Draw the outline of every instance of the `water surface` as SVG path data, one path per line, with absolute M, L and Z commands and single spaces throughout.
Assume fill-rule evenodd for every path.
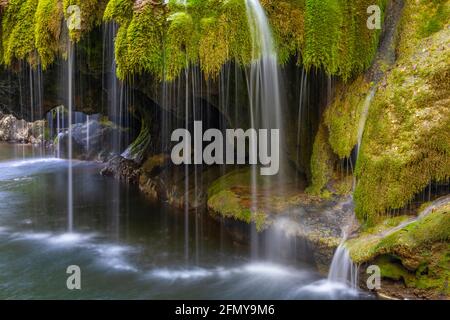
M 351 290 L 342 284 L 328 282 L 310 266 L 297 263 L 287 264 L 274 261 L 255 261 L 250 259 L 249 248 L 236 244 L 218 223 L 204 214 L 189 219 L 189 256 L 185 255 L 184 214 L 161 204 L 152 204 L 140 194 L 138 190 L 98 174 L 102 165 L 90 162 L 73 161 L 73 232 L 68 232 L 67 201 L 68 161 L 54 158 L 39 149 L 29 146 L 0 143 L 0 298 L 7 299 L 197 299 L 298 299 L 366 298 L 365 294 Z M 67 277 L 66 270 L 71 264 L 81 267 L 81 290 L 68 290 L 66 286 Z

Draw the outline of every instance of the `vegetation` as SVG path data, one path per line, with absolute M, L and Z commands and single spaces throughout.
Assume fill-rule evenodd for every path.
M 374 263 L 380 266 L 383 277 L 395 280 L 402 280 L 407 286 L 422 289 L 432 289 L 439 293 L 450 295 L 450 290 L 445 285 L 450 276 L 450 266 L 449 262 L 450 252 L 449 242 L 450 238 L 450 205 L 448 204 L 435 210 L 427 216 L 407 225 L 399 230 L 392 233 L 388 232 L 391 227 L 401 222 L 403 218 L 397 218 L 385 220 L 378 226 L 361 234 L 358 238 L 350 240 L 346 244 L 355 263 Z M 388 234 L 382 237 L 383 232 Z
M 412 53 L 401 57 L 396 68 L 386 77 L 386 85 L 380 88 L 371 106 L 356 170 L 358 181 L 355 193 L 355 203 L 358 216 L 365 220 L 375 220 L 378 214 L 382 214 L 388 210 L 402 208 L 432 181 L 445 182 L 450 176 L 450 115 L 448 95 L 450 85 L 447 80 L 450 73 L 450 52 L 444 49 L 450 38 L 450 33 L 447 27 L 426 39 L 423 39 Z
M 188 1 L 186 7 L 173 0 L 166 5 L 148 1 L 116 0 L 29 0 L 23 1 L 11 0 L 2 16 L 2 63 L 9 65 L 15 59 L 25 59 L 36 65 L 38 56 L 44 69 L 53 62 L 56 55 L 65 53 L 61 38 L 61 23 L 63 16 L 67 20 L 75 13 L 68 10 L 74 4 L 80 8 L 80 27 L 69 30 L 70 39 L 75 42 L 80 41 L 81 37 L 103 21 L 114 21 L 120 25 L 115 44 L 118 75 L 121 79 L 144 72 L 150 73 L 160 80 L 172 81 L 189 65 L 200 65 L 206 78 L 217 77 L 223 65 L 231 60 L 241 65 L 248 65 L 252 59 L 252 47 L 245 0 L 226 0 Z M 288 0 L 279 1 L 263 0 L 262 4 L 266 10 L 272 27 L 280 63 L 285 63 L 293 56 L 297 56 L 297 63 L 309 67 L 322 68 L 328 72 L 346 79 L 365 70 L 371 63 L 378 41 L 378 32 L 365 28 L 367 0 L 359 0 L 350 5 L 346 1 Z M 385 0 L 378 0 L 379 4 L 383 6 Z

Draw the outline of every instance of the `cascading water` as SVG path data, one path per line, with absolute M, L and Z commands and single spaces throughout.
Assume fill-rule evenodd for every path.
M 73 229 L 73 167 L 72 156 L 73 158 L 72 150 L 73 152 L 72 143 L 72 122 L 73 100 L 73 86 L 74 68 L 74 49 L 73 45 L 69 39 L 68 48 L 67 70 L 68 84 L 68 97 L 67 95 L 68 103 L 68 148 L 67 146 L 68 154 L 68 192 L 67 196 L 68 224 L 68 232 L 72 233 Z
M 357 146 L 357 151 L 356 153 L 358 158 L 361 145 L 366 122 L 367 120 L 370 105 L 375 95 L 376 89 L 374 86 L 373 88 L 371 88 L 367 96 L 366 96 L 360 117 L 360 120 L 358 125 Z
M 279 75 L 278 64 L 278 60 L 271 31 L 267 17 L 263 8 L 258 0 L 246 0 L 247 16 L 252 38 L 252 54 L 253 62 L 250 68 L 250 73 L 247 80 L 249 93 L 251 120 L 251 127 L 257 130 L 262 129 L 282 129 L 282 110 Z M 252 166 L 252 179 L 251 183 L 252 201 L 252 211 L 257 211 L 258 205 L 258 197 L 257 168 L 254 163 Z M 258 250 L 257 239 L 257 234 L 255 230 L 252 231 L 252 255 L 256 258 Z M 250 152 L 256 155 L 257 150 L 255 145 Z M 276 178 L 280 180 L 280 172 Z M 280 140 L 279 148 L 283 145 Z M 280 137 L 284 136 L 280 132 Z M 272 152 L 276 149 L 272 147 Z M 271 189 L 269 186 L 266 191 Z
M 343 283 L 350 286 L 353 290 L 358 288 L 358 266 L 353 263 L 350 257 L 348 249 L 344 245 L 345 239 L 338 247 L 333 257 L 328 276 L 328 281 L 331 282 Z
M 103 90 L 108 93 L 106 102 L 108 119 L 119 126 L 128 125 L 124 120 L 124 113 L 122 100 L 124 87 L 122 82 L 118 79 L 116 71 L 117 66 L 115 57 L 114 42 L 118 29 L 117 23 L 109 23 L 104 25 L 103 34 L 103 75 L 104 73 Z M 111 203 L 109 207 L 113 223 L 112 224 L 114 231 L 117 237 L 119 236 L 120 212 L 120 190 L 118 185 L 110 191 L 112 192 L 111 196 L 118 200 Z M 121 133 L 119 129 L 111 137 L 111 142 L 112 149 L 115 154 L 119 154 L 124 151 L 122 144 Z

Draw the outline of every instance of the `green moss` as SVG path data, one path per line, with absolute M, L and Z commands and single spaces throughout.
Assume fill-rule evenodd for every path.
M 377 48 L 380 30 L 371 30 L 367 28 L 366 23 L 368 18 L 367 9 L 370 5 L 379 5 L 383 13 L 386 0 L 371 1 L 373 0 L 357 0 L 351 3 L 345 0 L 306 0 L 305 19 L 305 49 L 303 55 L 303 59 L 304 63 L 307 68 L 313 67 L 322 68 L 329 74 L 337 75 L 346 80 L 363 71 L 369 67 L 375 55 Z
M 35 46 L 39 55 L 42 68 L 45 70 L 54 60 L 59 51 L 59 39 L 61 31 L 61 25 L 63 17 L 62 2 L 58 0 L 40 0 L 38 4 L 36 13 L 35 40 Z
M 2 64 L 10 65 L 14 59 L 26 59 L 33 64 L 36 62 L 36 55 L 34 54 L 35 34 L 34 30 L 35 26 L 35 15 L 38 3 L 38 0 L 10 0 L 2 17 L 2 39 L 3 53 Z
M 132 18 L 133 14 L 133 0 L 110 0 L 107 5 L 105 9 L 103 19 L 106 21 L 110 21 L 114 20 L 120 25 L 127 25 Z
M 445 25 L 448 25 L 450 14 L 450 0 L 419 0 L 417 1 L 406 1 L 403 11 L 403 15 L 401 23 L 401 42 L 398 49 L 398 53 L 400 56 L 405 55 L 414 51 L 416 47 L 423 38 L 431 35 L 443 29 Z
M 80 15 L 81 20 L 80 29 L 73 29 L 69 31 L 69 35 L 72 41 L 77 42 L 80 40 L 83 34 L 87 33 L 95 27 L 101 24 L 105 8 L 107 4 L 107 0 L 63 0 L 64 15 L 67 20 L 72 13 L 68 13 L 68 8 L 73 5 L 79 6 L 80 11 Z
M 286 63 L 291 56 L 298 55 L 298 63 L 301 64 L 301 54 L 304 48 L 305 36 L 305 27 L 304 22 L 305 4 L 304 0 L 285 1 L 271 0 L 262 0 L 261 3 L 266 10 L 272 29 L 273 36 L 277 45 L 278 59 L 280 63 Z
M 450 84 L 447 80 L 450 75 L 450 52 L 444 49 L 450 38 L 450 30 L 446 28 L 423 40 L 413 51 L 406 51 L 399 59 L 397 65 L 387 77 L 384 85 L 378 91 L 370 108 L 356 170 L 358 183 L 354 195 L 357 215 L 361 220 L 374 221 L 388 210 L 402 208 L 432 181 L 443 182 L 448 180 L 450 173 L 450 110 L 448 106 L 448 95 Z
M 403 264 L 411 269 L 417 268 L 421 262 L 421 251 L 427 251 L 434 243 L 445 243 L 450 241 L 450 205 L 449 204 L 437 209 L 427 216 L 407 225 L 401 229 L 392 233 L 388 232 L 387 226 L 378 227 L 374 230 L 383 230 L 378 234 L 373 234 L 374 229 L 370 229 L 362 234 L 357 238 L 348 241 L 346 245 L 354 262 L 359 263 L 370 261 L 379 255 L 389 254 L 398 256 L 405 260 Z M 384 233 L 388 236 L 379 236 Z
M 250 209 L 245 207 L 241 205 L 240 199 L 236 195 L 236 194 L 228 190 L 223 190 L 212 196 L 208 199 L 208 207 L 214 212 L 220 212 L 221 215 L 228 218 L 232 218 L 243 221 L 250 224 L 252 215 Z
M 70 5 L 77 5 L 81 10 L 81 29 L 70 30 L 71 41 L 78 42 L 82 36 L 104 21 L 116 21 L 120 26 L 115 42 L 117 73 L 121 79 L 144 72 L 150 73 L 160 80 L 170 81 L 178 77 L 183 70 L 192 65 L 199 65 L 206 78 L 216 78 L 225 63 L 234 61 L 243 66 L 250 64 L 252 57 L 252 47 L 245 0 L 208 0 L 202 1 L 190 0 L 185 7 L 173 0 L 166 5 L 148 1 L 135 2 L 131 0 L 30 0 L 24 1 L 12 0 L 2 17 L 2 48 L 1 61 L 9 65 L 13 59 L 27 59 L 36 64 L 35 48 L 44 68 L 51 64 L 58 53 L 63 53 L 59 39 L 60 32 L 61 10 L 67 20 L 70 14 L 66 11 Z M 347 78 L 364 70 L 369 65 L 378 39 L 375 32 L 368 32 L 361 27 L 367 18 L 365 11 L 368 0 L 357 0 L 355 4 L 334 0 L 321 1 L 305 0 L 263 0 L 262 4 L 266 10 L 271 25 L 280 63 L 284 63 L 296 54 L 299 65 L 304 61 L 307 67 L 323 68 L 329 73 Z M 443 14 L 437 14 L 436 19 Z
M 141 127 L 140 132 L 138 136 L 130 145 L 125 152 L 127 155 L 126 159 L 131 159 L 139 163 L 143 160 L 148 147 L 151 141 L 151 136 L 149 127 L 150 123 L 143 118 L 142 117 L 141 123 Z
M 342 159 L 349 158 L 354 147 L 356 146 L 358 138 L 358 128 L 363 106 L 369 91 L 369 85 L 362 76 L 350 84 L 340 84 L 337 89 L 335 98 L 333 102 L 327 109 L 324 116 L 324 122 L 328 129 L 329 133 L 329 143 L 335 154 Z
M 313 148 L 311 160 L 311 184 L 309 188 L 308 186 L 307 192 L 316 195 L 328 196 L 329 194 L 327 192 L 323 193 L 323 192 L 327 185 L 333 174 L 333 159 L 334 155 L 328 143 L 328 134 L 327 130 L 324 126 L 320 126 L 318 133 L 317 133 Z
M 423 290 L 430 297 L 450 297 L 450 290 L 448 283 L 450 276 L 450 203 L 436 209 L 427 216 L 412 223 L 393 233 L 389 233 L 385 221 L 380 225 L 361 234 L 358 238 L 349 240 L 346 245 L 354 262 L 374 264 L 380 267 L 382 277 L 402 282 L 408 287 Z M 397 221 L 392 221 L 394 225 L 400 223 L 401 219 Z M 382 236 L 383 232 L 387 232 L 388 236 Z

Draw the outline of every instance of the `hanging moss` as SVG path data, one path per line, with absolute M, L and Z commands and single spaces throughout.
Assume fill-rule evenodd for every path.
M 124 75 L 146 72 L 150 73 L 162 78 L 163 68 L 162 39 L 163 41 L 163 26 L 165 22 L 165 14 L 163 9 L 148 5 L 135 12 L 127 28 L 126 35 L 122 34 L 118 36 L 116 41 L 122 41 L 116 48 L 116 55 L 119 59 L 117 61 L 118 75 L 124 79 Z M 119 48 L 124 51 L 122 57 L 117 56 Z
M 26 59 L 31 63 L 35 63 L 36 59 L 36 55 L 34 53 L 35 35 L 34 31 L 35 25 L 35 16 L 38 0 L 10 0 L 2 17 L 2 25 L 3 33 L 2 37 L 3 53 L 3 63 L 9 66 L 14 59 Z
M 402 208 L 432 181 L 446 182 L 450 175 L 450 113 L 448 95 L 450 88 L 449 78 L 450 74 L 450 52 L 445 48 L 450 38 L 450 30 L 445 28 L 430 38 L 422 40 L 413 53 L 400 57 L 396 67 L 385 80 L 386 84 L 378 90 L 370 109 L 356 171 L 358 182 L 354 197 L 358 217 L 363 220 L 373 221 L 388 210 Z
M 131 19 L 133 15 L 133 0 L 110 0 L 107 5 L 104 12 L 103 19 L 106 21 L 110 21 L 114 20 L 120 25 L 127 25 Z
M 386 0 L 358 0 L 350 2 L 343 0 L 306 0 L 305 19 L 305 49 L 303 55 L 304 65 L 309 68 L 313 66 L 324 69 L 327 73 L 339 76 L 346 80 L 363 71 L 369 67 L 376 53 L 380 31 L 368 29 L 366 24 L 368 19 L 367 8 L 371 5 L 378 5 L 383 13 Z
M 323 69 L 329 74 L 335 74 L 338 69 L 338 41 L 341 35 L 340 30 L 343 20 L 343 16 L 338 1 L 334 0 L 307 0 L 305 14 L 305 35 L 306 39 L 305 48 L 303 55 L 303 61 L 306 67 L 316 66 Z
M 232 60 L 241 65 L 245 65 L 251 62 L 251 39 L 247 19 L 245 12 L 245 5 L 243 1 L 234 0 L 225 2 L 222 7 L 221 13 L 215 18 L 201 19 L 201 33 L 199 45 L 199 58 L 202 69 L 207 76 L 217 77 L 222 67 L 227 61 Z
M 197 59 L 197 54 L 195 50 L 197 46 L 194 21 L 191 15 L 186 12 L 176 12 L 168 17 L 169 26 L 164 41 L 164 55 L 163 68 L 165 72 L 164 79 L 169 81 L 178 76 L 183 69 L 188 67 L 191 63 L 196 65 Z
M 278 1 L 279 0 L 261 0 L 261 3 L 266 10 L 272 29 L 272 31 L 277 47 L 278 58 L 280 63 L 286 63 L 291 56 L 297 55 L 299 65 L 301 62 L 301 54 L 304 48 L 304 39 L 305 27 L 304 22 L 305 0 Z
M 36 13 L 35 42 L 35 46 L 39 55 L 43 70 L 45 70 L 54 60 L 59 51 L 59 39 L 61 31 L 61 25 L 63 17 L 63 13 L 62 2 L 59 0 L 39 0 Z
M 108 0 L 63 0 L 64 15 L 67 20 L 74 13 L 72 12 L 69 13 L 68 8 L 73 5 L 77 6 L 80 10 L 80 29 L 75 28 L 69 31 L 69 35 L 72 41 L 78 42 L 83 34 L 89 32 L 94 27 L 101 24 L 105 8 L 107 4 Z

